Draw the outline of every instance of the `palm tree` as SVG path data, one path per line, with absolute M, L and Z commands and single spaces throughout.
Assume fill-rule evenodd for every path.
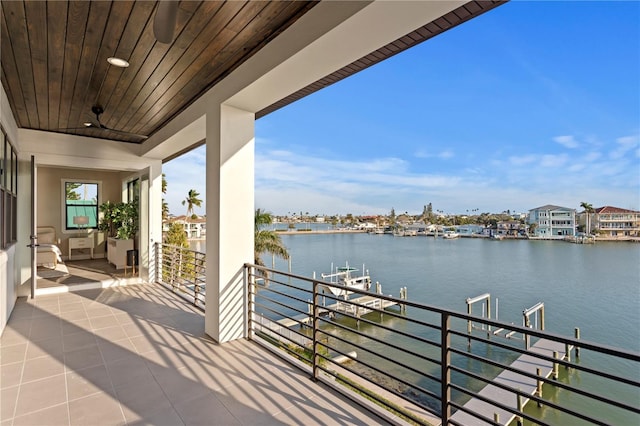
M 162 217 L 163 221 L 167 220 L 169 216 L 169 208 L 168 204 L 164 198 L 162 198 Z M 167 185 L 166 176 L 163 172 L 162 174 L 161 189 L 163 194 L 166 194 L 167 189 Z
M 585 202 L 581 202 L 580 205 L 585 211 L 587 213 L 585 227 L 586 225 L 585 233 L 590 236 L 591 232 L 590 222 L 591 214 L 595 211 L 593 208 L 592 204 Z
M 254 263 L 259 266 L 265 266 L 261 258 L 262 253 L 269 253 L 285 259 L 289 259 L 289 254 L 286 248 L 283 244 L 279 235 L 275 231 L 264 228 L 266 225 L 270 225 L 272 222 L 272 217 L 271 213 L 262 210 L 258 208 L 255 212 L 254 229 Z
M 198 198 L 200 195 L 196 190 L 192 189 L 188 191 L 188 195 L 185 200 L 182 201 L 182 205 L 187 205 L 187 218 L 191 217 L 194 212 L 194 207 L 201 207 L 202 200 Z

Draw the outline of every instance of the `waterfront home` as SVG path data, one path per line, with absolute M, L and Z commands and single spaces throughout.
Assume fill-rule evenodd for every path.
M 466 225 L 461 225 L 457 227 L 457 232 L 461 235 L 471 235 L 475 234 L 479 235 L 483 233 L 484 227 L 485 226 L 474 224 L 464 224 Z
M 526 226 L 519 221 L 515 220 L 511 220 L 509 221 L 501 221 L 497 222 L 497 226 L 496 233 L 498 235 L 508 235 L 513 236 L 522 235 L 526 234 Z
M 527 223 L 536 225 L 532 238 L 555 239 L 562 239 L 568 236 L 575 236 L 576 222 L 575 213 L 575 209 L 567 208 L 554 205 L 546 205 L 529 210 Z
M 311 381 L 303 363 L 283 363 L 283 352 L 255 343 L 256 311 L 248 296 L 254 258 L 254 208 L 255 120 L 499 6 L 503 2 L 362 2 L 340 1 L 314 2 L 179 2 L 174 26 L 161 19 L 161 37 L 152 31 L 157 10 L 175 2 L 125 2 L 5 1 L 0 9 L 2 32 L 0 100 L 0 310 L 2 384 L 0 414 L 3 424 L 362 424 L 397 423 L 375 413 L 376 406 L 365 401 L 349 403 L 315 367 Z M 121 269 L 105 282 L 94 278 L 107 263 L 101 258 L 83 268 L 70 268 L 66 277 L 81 280 L 76 288 L 113 286 L 44 296 L 35 268 L 37 225 L 50 225 L 58 233 L 53 242 L 68 247 L 80 233 L 98 257 L 104 257 L 104 234 L 67 227 L 72 211 L 65 212 L 65 183 L 95 186 L 98 204 L 105 201 L 137 203 L 140 227 L 134 239 L 139 261 L 130 287 Z M 192 253 L 165 257 L 162 245 L 162 164 L 202 144 L 206 145 L 206 261 Z M 439 321 L 444 351 L 442 362 L 441 422 L 447 424 L 451 410 L 451 341 L 450 312 Z M 206 285 L 206 293 L 198 292 L 201 308 L 175 296 L 157 283 L 176 276 L 170 271 L 187 265 L 189 274 L 178 275 L 179 281 L 193 276 L 192 290 Z
M 589 219 L 591 232 L 596 231 L 599 237 L 619 239 L 627 237 L 640 237 L 640 211 L 637 211 L 610 206 L 595 208 Z M 589 214 L 586 211 L 579 214 L 579 223 L 586 225 L 586 219 Z
M 318 398 L 298 399 L 316 386 L 309 382 L 291 398 L 283 387 L 268 392 L 269 406 L 237 404 L 228 397 L 223 407 L 212 391 L 212 381 L 223 379 L 231 384 L 256 383 L 232 372 L 251 373 L 267 367 L 269 356 L 244 340 L 248 315 L 243 266 L 254 261 L 254 198 L 255 120 L 499 6 L 502 2 L 309 2 L 179 2 L 174 26 L 161 21 L 164 35 L 153 34 L 156 10 L 174 2 L 53 2 L 2 1 L 0 22 L 2 27 L 0 106 L 0 319 L 3 377 L 1 417 L 7 423 L 87 424 L 106 423 L 181 423 L 238 422 L 242 415 L 254 414 L 253 423 L 376 422 L 355 408 L 332 402 L 318 406 L 317 401 L 328 401 L 326 388 Z M 135 278 L 144 288 L 126 290 L 110 299 L 96 291 L 91 297 L 38 296 L 34 229 L 39 225 L 53 226 L 63 254 L 79 230 L 66 227 L 64 183 L 95 185 L 98 202 L 138 202 L 139 230 L 134 240 L 139 262 Z M 157 255 L 162 236 L 162 164 L 200 145 L 206 145 L 206 251 L 206 309 L 203 315 L 179 311 L 183 307 L 156 289 Z M 148 332 L 134 337 L 122 348 L 97 331 L 102 313 L 114 322 L 116 309 L 120 318 L 144 325 L 166 340 L 156 346 L 161 353 L 153 364 L 136 358 L 143 348 Z M 104 235 L 94 229 L 83 230 L 96 257 L 105 257 Z M 229 368 L 190 375 L 176 366 L 182 358 L 192 367 L 207 367 L 229 360 Z M 128 355 L 119 368 L 105 369 L 106 352 Z M 189 393 L 174 389 L 156 392 L 161 381 L 184 384 Z M 269 379 L 269 390 L 277 383 L 292 385 L 290 371 Z M 38 353 L 52 357 L 46 368 L 38 368 L 29 358 Z M 88 396 L 71 388 L 83 378 L 96 393 Z M 80 368 L 92 359 L 103 373 L 100 379 Z M 126 393 L 122 379 L 146 386 L 139 391 Z M 137 397 L 143 394 L 163 402 L 141 406 Z M 54 377 L 26 383 L 44 371 L 58 374 Z M 173 331 L 187 327 L 192 330 L 178 342 Z M 93 357 L 69 354 L 72 344 Z M 256 354 L 254 360 L 246 361 L 233 350 Z M 150 381 L 151 368 L 164 377 Z M 220 345 L 202 344 L 205 335 Z M 236 406 L 233 418 L 226 406 Z M 194 344 L 177 348 L 186 339 Z M 38 344 L 44 336 L 51 345 Z M 31 303 L 23 299 L 37 295 Z
M 180 224 L 184 227 L 186 235 L 188 239 L 201 239 L 206 237 L 206 217 L 187 218 L 186 216 L 182 215 L 168 220 L 163 223 L 163 232 L 167 232 L 170 224 L 175 223 Z

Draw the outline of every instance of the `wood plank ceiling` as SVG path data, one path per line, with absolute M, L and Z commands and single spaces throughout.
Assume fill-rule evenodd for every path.
M 157 3 L 152 1 L 2 1 L 0 27 L 1 80 L 19 127 L 88 136 L 140 144 L 145 138 L 86 126 L 82 123 L 96 120 L 91 107 L 98 105 L 105 109 L 99 121 L 107 128 L 145 136 L 151 135 L 313 7 L 317 2 L 301 1 L 180 1 L 173 44 L 158 43 L 153 36 L 153 24 Z M 258 112 L 258 118 L 379 62 L 503 4 L 505 0 L 487 0 L 469 2 L 444 16 L 369 54 Z M 129 68 L 116 68 L 105 60 L 113 55 L 131 62 Z
M 149 136 L 314 6 L 313 2 L 180 1 L 178 10 L 176 29 L 172 45 L 156 42 L 153 33 L 153 20 L 158 3 L 151 1 L 2 1 L 0 47 L 2 70 L 1 79 L 19 127 L 103 138 L 138 143 L 145 139 L 111 131 L 83 126 L 85 122 L 97 122 L 91 108 L 97 104 L 105 110 L 99 121 L 109 129 Z M 118 68 L 107 63 L 107 57 L 125 58 L 131 65 L 127 68 Z

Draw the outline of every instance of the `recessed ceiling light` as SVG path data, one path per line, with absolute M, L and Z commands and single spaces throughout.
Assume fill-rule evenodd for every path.
M 109 57 L 107 60 L 110 64 L 115 66 L 124 68 L 129 66 L 130 64 L 125 60 L 120 58 L 114 57 Z

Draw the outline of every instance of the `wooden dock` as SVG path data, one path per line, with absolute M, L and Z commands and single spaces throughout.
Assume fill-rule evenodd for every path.
M 367 295 L 345 301 L 338 301 L 330 305 L 319 307 L 319 315 L 327 315 L 339 312 L 352 315 L 359 318 L 372 312 L 376 309 L 381 310 L 397 305 L 397 302 L 387 300 Z M 310 345 L 311 339 L 300 335 L 292 330 L 302 324 L 310 324 L 312 319 L 312 314 L 301 314 L 291 318 L 287 318 L 277 321 L 273 321 L 261 316 L 258 321 L 260 324 L 260 330 L 269 334 L 273 337 L 279 339 L 280 335 L 285 336 L 290 340 L 295 343 L 302 346 Z
M 510 412 L 476 398 L 472 398 L 463 407 L 490 419 L 494 419 L 497 413 L 500 424 L 510 424 L 516 416 Z M 510 365 L 514 368 L 535 375 L 539 368 L 541 377 L 548 378 L 553 372 L 553 363 L 524 353 Z M 537 380 L 505 369 L 494 381 L 520 390 L 524 393 L 534 395 L 537 390 Z M 518 400 L 517 395 L 494 385 L 488 384 L 477 394 L 515 409 L 518 410 Z M 558 358 L 562 359 L 566 356 L 564 344 L 544 339 L 540 339 L 528 351 L 553 358 L 554 352 L 558 352 Z M 466 426 L 487 425 L 487 423 L 459 409 L 450 419 Z M 522 408 L 528 402 L 528 398 L 522 397 Z

